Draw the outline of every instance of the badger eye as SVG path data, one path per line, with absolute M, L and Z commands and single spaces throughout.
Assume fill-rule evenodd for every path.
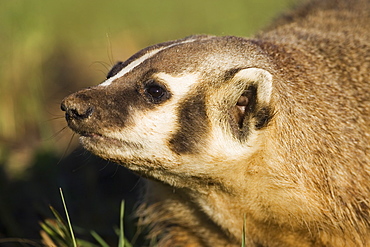
M 171 98 L 171 94 L 166 87 L 162 84 L 153 79 L 148 79 L 150 80 L 145 81 L 143 87 L 143 94 L 148 101 L 152 103 L 157 104 L 162 103 L 162 102 Z
M 154 99 L 160 99 L 164 96 L 165 92 L 165 89 L 158 85 L 150 85 L 146 87 L 146 93 L 150 95 Z
M 144 94 L 149 101 L 156 104 L 160 103 L 170 98 L 171 96 L 170 92 L 167 90 L 165 86 L 159 84 L 152 80 L 148 82 L 147 82 L 145 86 L 144 87 Z

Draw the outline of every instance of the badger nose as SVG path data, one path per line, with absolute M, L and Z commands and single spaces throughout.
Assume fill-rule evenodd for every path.
M 79 105 L 68 103 L 65 99 L 61 104 L 61 110 L 64 111 L 65 111 L 65 117 L 67 121 L 76 120 L 83 120 L 88 118 L 92 115 L 94 111 L 94 107 L 93 106 L 89 106 L 78 104 Z

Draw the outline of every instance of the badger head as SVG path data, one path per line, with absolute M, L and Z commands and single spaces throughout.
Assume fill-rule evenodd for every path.
M 271 100 L 273 78 L 266 65 L 266 57 L 257 52 L 258 48 L 249 41 L 241 38 L 231 37 L 192 36 L 184 39 L 159 44 L 143 49 L 124 62 L 117 63 L 107 75 L 107 80 L 99 85 L 79 91 L 65 98 L 61 106 L 69 126 L 74 131 L 79 134 L 82 145 L 93 153 L 103 158 L 117 162 L 143 175 L 164 181 L 173 185 L 180 185 L 178 178 L 205 177 L 212 179 L 224 169 L 230 169 L 232 164 L 245 161 L 260 148 L 259 136 L 271 122 L 273 110 Z

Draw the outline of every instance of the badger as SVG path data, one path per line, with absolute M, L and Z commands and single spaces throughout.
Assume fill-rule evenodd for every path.
M 120 164 L 145 178 L 145 194 L 137 212 L 140 223 L 150 226 L 149 238 L 155 238 L 158 246 L 241 246 L 268 247 L 295 246 L 370 246 L 370 21 L 370 0 L 312 0 L 296 7 L 275 20 L 271 26 L 250 38 L 227 36 L 196 35 L 151 46 L 140 51 L 124 62 L 118 62 L 109 72 L 105 81 L 98 85 L 74 93 L 64 99 L 61 106 L 69 127 L 80 136 L 80 141 L 86 149 L 103 158 Z

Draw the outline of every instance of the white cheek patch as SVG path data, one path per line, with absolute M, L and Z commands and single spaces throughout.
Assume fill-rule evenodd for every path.
M 108 86 L 114 81 L 119 78 L 124 76 L 129 72 L 133 70 L 133 69 L 141 64 L 148 59 L 152 57 L 161 51 L 177 45 L 188 43 L 196 41 L 196 39 L 191 39 L 180 42 L 171 44 L 167 46 L 161 47 L 157 49 L 152 50 L 135 60 L 133 61 L 112 77 L 111 77 L 99 85 L 102 86 Z
M 176 127 L 176 119 L 174 116 L 175 109 L 171 103 L 165 107 L 155 110 L 147 112 L 135 112 L 132 117 L 135 122 L 134 126 L 111 132 L 105 134 L 108 136 L 125 142 L 138 143 L 144 149 L 136 150 L 130 148 L 117 150 L 119 156 L 126 157 L 135 155 L 145 158 L 152 159 L 158 157 L 165 157 L 169 155 L 166 145 L 167 147 L 166 141 L 171 133 Z
M 249 132 L 248 147 L 246 144 L 242 144 L 233 138 L 232 139 L 231 134 L 226 134 L 223 128 L 219 126 L 214 126 L 210 137 L 209 146 L 206 150 L 210 150 L 209 154 L 214 157 L 217 157 L 225 161 L 232 159 L 235 160 L 239 160 L 243 157 L 249 156 L 255 152 L 259 148 L 258 137 L 258 133 L 254 131 Z

